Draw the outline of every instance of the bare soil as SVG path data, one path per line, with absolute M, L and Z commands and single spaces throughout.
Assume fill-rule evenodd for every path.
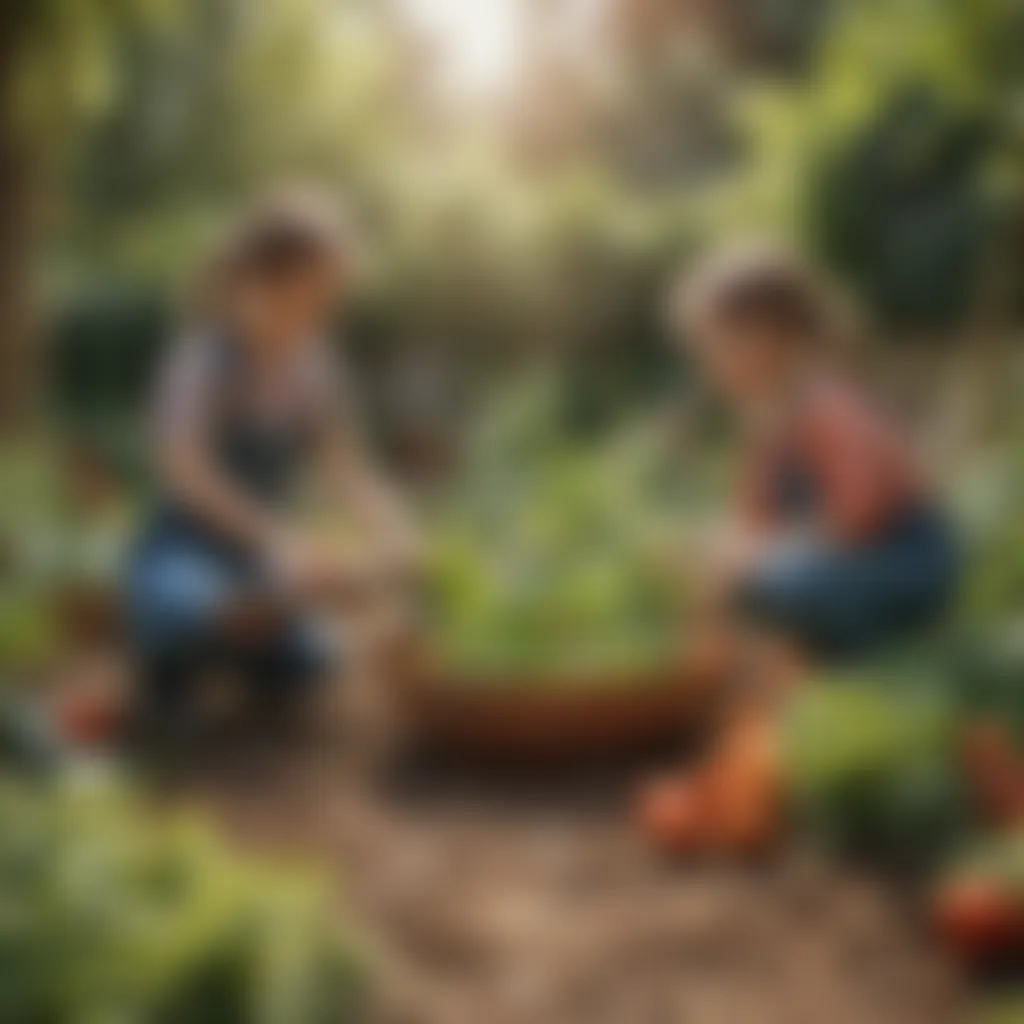
M 669 864 L 655 857 L 630 827 L 627 810 L 630 788 L 649 765 L 611 766 L 574 773 L 548 771 L 525 778 L 400 752 L 386 703 L 368 683 L 342 687 L 339 706 L 325 710 L 295 738 L 223 747 L 193 771 L 186 791 L 212 808 L 245 845 L 316 856 L 337 871 L 345 913 L 357 921 L 376 964 L 377 991 L 370 1024 L 943 1024 L 965 1019 L 965 994 L 956 971 L 927 940 L 897 884 L 831 863 L 805 849 L 787 848 L 761 864 Z

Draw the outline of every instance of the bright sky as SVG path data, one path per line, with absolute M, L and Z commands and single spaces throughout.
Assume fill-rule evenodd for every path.
M 400 0 L 400 6 L 416 31 L 429 41 L 433 50 L 442 56 L 444 85 L 459 95 L 499 94 L 512 84 L 523 50 L 526 25 L 522 0 Z
M 443 60 L 441 85 L 456 97 L 492 99 L 513 87 L 526 55 L 531 15 L 538 10 L 545 11 L 544 31 L 566 50 L 584 44 L 606 5 L 605 0 L 532 0 L 396 0 L 416 32 L 429 41 L 431 47 Z

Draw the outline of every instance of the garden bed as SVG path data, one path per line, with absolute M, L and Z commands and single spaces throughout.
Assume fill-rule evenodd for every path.
M 434 664 L 424 658 L 411 658 L 390 676 L 390 684 L 415 739 L 447 753 L 504 762 L 529 764 L 599 759 L 636 753 L 676 743 L 688 728 L 707 718 L 720 679 L 715 671 L 688 657 L 659 669 L 584 677 L 497 677 L 485 679 Z

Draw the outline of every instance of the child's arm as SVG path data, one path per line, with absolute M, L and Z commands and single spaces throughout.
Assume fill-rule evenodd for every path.
M 420 558 L 420 543 L 417 531 L 398 493 L 372 459 L 359 427 L 356 403 L 348 376 L 325 349 L 315 361 L 316 378 L 313 384 L 319 460 L 329 496 L 356 520 L 356 525 L 381 546 L 373 553 L 391 567 L 403 572 L 415 567 Z
M 768 478 L 768 462 L 762 453 L 756 453 L 742 466 L 737 488 L 734 515 L 722 526 L 718 526 L 711 537 L 702 539 L 702 547 L 712 604 L 727 603 L 765 551 L 773 544 L 777 531 Z
M 191 513 L 227 539 L 262 556 L 290 587 L 302 590 L 320 573 L 319 562 L 270 510 L 251 500 L 231 483 L 210 459 L 209 430 L 214 411 L 210 368 L 200 346 L 183 346 L 173 357 L 160 383 L 157 398 L 157 429 L 155 447 L 157 470 L 167 492 Z
M 268 511 L 251 501 L 226 480 L 209 458 L 211 425 L 215 415 L 214 375 L 209 352 L 200 342 L 184 342 L 173 352 L 160 377 L 157 390 L 155 451 L 157 472 L 166 491 L 192 514 L 229 540 L 254 549 L 268 549 L 282 531 Z
M 822 404 L 816 416 L 810 439 L 813 457 L 822 483 L 823 517 L 822 527 L 829 537 L 842 544 L 858 544 L 874 535 L 901 497 L 898 491 L 912 486 L 909 458 L 902 449 L 899 440 L 871 409 L 851 398 L 836 396 L 833 400 Z
M 414 568 L 420 560 L 420 541 L 412 521 L 396 490 L 373 463 L 352 424 L 345 417 L 337 416 L 327 425 L 323 435 L 321 453 L 325 476 L 334 497 L 340 505 L 353 514 L 359 526 L 381 545 L 383 559 L 390 567 L 404 572 Z

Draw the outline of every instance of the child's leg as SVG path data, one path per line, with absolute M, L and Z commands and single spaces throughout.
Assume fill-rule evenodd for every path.
M 720 844 L 739 848 L 770 834 L 782 797 L 779 720 L 815 660 L 860 654 L 906 632 L 942 602 L 952 576 L 952 558 L 941 535 L 924 532 L 897 536 L 893 541 L 862 550 L 843 550 L 826 546 L 782 549 L 762 562 L 739 588 L 733 641 L 741 651 L 742 677 L 724 712 L 719 733 L 707 759 L 696 774 L 658 783 L 645 795 L 643 809 L 651 829 L 673 849 L 691 849 L 699 843 L 692 832 L 695 820 L 704 823 L 706 843 L 717 834 Z M 700 817 L 692 809 L 703 805 Z
M 688 664 L 696 676 L 714 682 L 719 699 L 713 715 L 718 722 L 727 722 L 746 710 L 759 707 L 766 711 L 787 700 L 806 678 L 814 659 L 812 654 L 798 638 L 756 626 L 735 616 L 717 615 L 706 618 L 695 627 L 696 639 L 692 647 Z
M 791 638 L 815 656 L 833 660 L 860 656 L 907 636 L 934 621 L 947 605 L 956 581 L 958 559 L 952 537 L 940 520 L 923 517 L 870 544 L 853 549 L 825 543 L 782 551 L 765 559 L 742 585 L 738 597 L 738 612 L 777 635 Z
M 129 573 L 128 610 L 140 686 L 136 696 L 136 723 L 171 730 L 184 723 L 193 711 L 196 685 L 217 664 L 220 633 L 235 594 L 236 583 L 227 567 L 205 552 L 186 545 L 168 543 L 155 546 L 141 554 Z
M 320 624 L 309 617 L 294 617 L 281 623 L 258 643 L 238 650 L 238 666 L 255 695 L 269 710 L 299 704 L 336 669 L 339 660 L 335 644 Z
M 806 678 L 811 658 L 805 647 L 792 637 L 753 626 L 739 617 L 719 615 L 706 624 L 715 650 L 728 649 L 729 685 L 723 695 L 710 744 L 697 767 L 654 780 L 640 793 L 638 810 L 643 827 L 657 847 L 676 854 L 714 850 L 750 853 L 762 852 L 778 834 L 783 804 L 782 754 L 778 724 L 780 716 Z
M 705 759 L 694 769 L 655 780 L 641 791 L 637 808 L 642 826 L 656 846 L 674 854 L 714 851 L 748 854 L 762 852 L 778 837 L 784 802 L 781 748 L 777 717 L 760 704 L 735 707 Z
M 783 547 L 765 557 L 739 586 L 736 596 L 736 614 L 779 649 L 787 645 L 819 658 L 834 658 L 856 652 L 870 644 L 881 625 L 878 602 L 884 595 L 872 554 L 866 551 L 845 551 L 821 543 L 797 548 Z

